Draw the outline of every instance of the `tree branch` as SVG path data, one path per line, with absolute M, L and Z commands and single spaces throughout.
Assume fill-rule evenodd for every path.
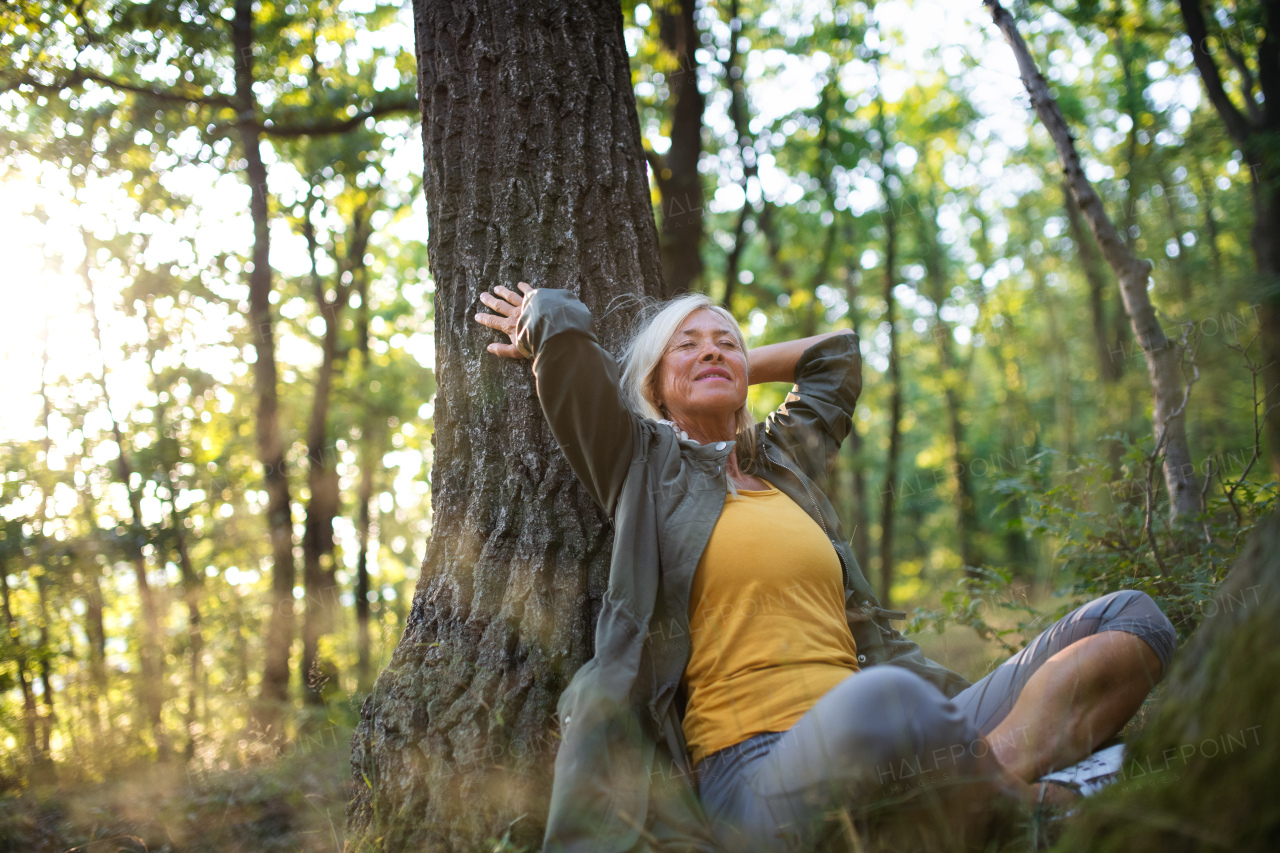
M 1220 73 L 1208 49 L 1208 30 L 1199 0 L 1178 0 L 1186 31 L 1192 42 L 1193 59 L 1203 81 L 1210 101 L 1221 117 L 1228 131 L 1238 144 L 1244 145 L 1253 128 L 1248 119 L 1231 100 L 1224 88 Z
M 218 95 L 207 96 L 202 94 L 167 91 L 115 79 L 90 71 L 79 69 L 59 69 L 65 76 L 52 83 L 43 83 L 26 73 L 12 85 L 13 89 L 24 85 L 46 94 L 55 94 L 85 82 L 93 82 L 120 91 L 139 95 L 161 101 L 172 103 L 196 104 L 205 106 L 234 107 L 230 97 Z
M 1253 75 L 1244 56 L 1223 39 L 1223 48 L 1229 58 L 1240 73 L 1242 78 L 1242 93 L 1246 108 L 1250 118 L 1255 123 L 1261 123 L 1263 119 L 1263 112 L 1253 93 L 1255 83 Z
M 357 127 L 370 118 L 378 118 L 398 112 L 405 112 L 417 109 L 417 99 L 413 94 L 394 98 L 358 112 L 352 116 L 340 119 L 335 118 L 323 119 L 308 123 L 278 125 L 268 118 L 259 124 L 262 134 L 277 138 L 295 138 L 305 136 L 319 136 L 345 133 Z

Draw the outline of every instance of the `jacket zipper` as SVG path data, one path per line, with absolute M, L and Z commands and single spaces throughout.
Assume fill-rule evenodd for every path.
M 777 462 L 783 467 L 795 475 L 809 499 L 814 511 L 814 515 L 818 521 L 827 539 L 834 544 L 816 500 L 807 485 L 803 476 L 786 462 L 780 453 Z M 842 556 L 836 547 L 837 557 L 841 565 L 843 588 L 848 589 L 850 585 L 848 571 Z

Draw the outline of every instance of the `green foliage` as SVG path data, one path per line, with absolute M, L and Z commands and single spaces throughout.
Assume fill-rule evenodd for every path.
M 830 496 L 847 518 L 846 532 L 880 542 L 883 497 L 896 494 L 893 602 L 916 609 L 911 631 L 962 624 L 1007 653 L 1081 599 L 1125 587 L 1150 591 L 1188 637 L 1247 535 L 1277 499 L 1257 446 L 1255 380 L 1239 346 L 1256 327 L 1248 170 L 1200 90 L 1173 3 L 1033 2 L 1015 7 L 1030 45 L 1063 107 L 1105 208 L 1153 269 L 1152 297 L 1168 334 L 1190 327 L 1199 374 L 1185 413 L 1206 509 L 1191 530 L 1170 530 L 1153 447 L 1149 383 L 1109 271 L 1067 215 L 1054 150 L 1015 89 L 997 87 L 989 59 L 1008 50 L 976 15 L 921 48 L 922 24 L 895 4 L 799 4 L 714 0 L 698 5 L 699 69 L 682 68 L 660 39 L 661 8 L 623 3 L 642 136 L 658 152 L 671 131 L 670 87 L 677 74 L 696 73 L 707 97 L 700 168 L 707 202 L 701 290 L 728 302 L 758 345 L 842 327 L 861 333 L 865 380 L 849 450 L 838 461 Z M 144 630 L 133 556 L 139 548 L 159 605 L 165 674 L 163 724 L 183 765 L 210 774 L 269 768 L 280 743 L 248 733 L 264 653 L 271 575 L 255 420 L 252 331 L 245 319 L 252 236 L 228 2 L 9 3 L 0 10 L 0 170 L 33 235 L 48 299 L 23 322 L 50 329 L 15 346 L 50 344 L 47 364 L 12 379 L 25 422 L 0 439 L 0 560 L 13 612 L 0 633 L 0 788 L 31 784 L 45 728 L 63 782 L 117 778 L 161 748 L 139 711 L 139 666 Z M 396 3 L 256 3 L 251 110 L 267 165 L 282 433 L 298 523 L 311 499 L 307 439 L 329 297 L 340 303 L 327 446 L 338 482 L 337 548 L 328 560 L 342 607 L 321 653 L 336 669 L 329 704 L 289 718 L 283 748 L 350 719 L 360 696 L 355 614 L 362 474 L 373 471 L 370 536 L 372 663 L 385 659 L 404 625 L 429 524 L 429 474 L 433 433 L 432 300 L 413 121 L 414 57 L 407 16 Z M 903 413 L 899 476 L 886 484 L 890 383 L 886 313 L 895 305 Z M 1255 54 L 1261 29 L 1257 3 L 1217 10 L 1213 43 Z M 275 803 L 279 787 L 250 795 L 230 782 L 194 808 L 214 812 L 238 798 Z M 753 388 L 758 414 L 778 406 L 786 388 Z M 88 316 L 92 290 L 105 337 L 99 349 Z M 29 830 L 55 819 L 17 809 Z M 199 656 L 188 603 L 201 613 Z M 509 835 L 488 839 L 486 849 L 510 849 Z M 735 79 L 745 115 L 733 119 Z M 54 706 L 43 705 L 46 669 Z M 133 470 L 121 478 L 121 447 Z
M 1056 603 L 1038 606 L 1029 600 L 1026 587 L 1008 569 L 983 569 L 942 593 L 940 608 L 917 608 L 908 631 L 918 631 L 928 627 L 940 633 L 953 623 L 971 628 L 985 639 L 993 639 L 1010 653 L 1082 601 L 1123 589 L 1136 589 L 1151 595 L 1175 626 L 1181 643 L 1197 628 L 1249 533 L 1277 506 L 1277 483 L 1248 478 L 1252 455 L 1218 460 L 1218 471 L 1235 462 L 1237 478 L 1225 478 L 1223 492 L 1210 499 L 1193 529 L 1171 528 L 1166 521 L 1167 504 L 1157 496 L 1158 464 L 1151 452 L 1152 439 L 1133 442 L 1121 434 L 1108 437 L 1123 449 L 1118 470 L 1105 459 L 1085 455 L 1055 466 L 1058 454 L 1046 450 L 1030 460 L 1038 464 L 1022 476 L 1003 480 L 995 486 L 1007 499 L 1027 508 L 1019 526 L 1048 549 L 1049 571 L 1044 583 Z M 1055 484 L 1050 478 L 1058 470 L 1062 480 Z

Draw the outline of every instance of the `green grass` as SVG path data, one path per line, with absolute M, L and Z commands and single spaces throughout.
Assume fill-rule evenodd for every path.
M 235 770 L 198 774 L 173 765 L 142 765 L 117 773 L 107 782 L 65 788 L 27 789 L 21 795 L 0 799 L 0 853 L 35 853 L 145 851 L 149 853 L 214 853 L 296 851 L 333 853 L 342 849 L 344 814 L 349 785 L 349 731 L 340 729 L 325 737 L 286 747 L 277 760 Z

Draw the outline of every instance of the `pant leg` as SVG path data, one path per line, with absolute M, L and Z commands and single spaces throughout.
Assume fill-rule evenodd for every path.
M 1132 634 L 1146 642 L 1160 659 L 1161 671 L 1152 678 L 1162 678 L 1169 668 L 1176 645 L 1176 635 L 1172 625 L 1148 594 L 1133 590 L 1123 590 L 1102 596 L 1074 610 L 1036 637 L 1031 643 L 992 672 L 956 696 L 953 701 L 984 735 L 990 732 L 1008 715 L 1026 683 L 1045 661 L 1074 642 L 1104 631 L 1120 631 Z
M 913 673 L 894 666 L 880 666 L 852 675 L 832 689 L 788 732 L 764 734 L 706 758 L 699 768 L 701 797 L 720 843 L 729 851 L 779 851 L 795 849 L 822 829 L 825 815 L 834 808 L 847 807 L 854 812 L 940 784 L 961 784 L 981 778 L 978 769 L 987 746 L 969 719 L 934 686 Z

